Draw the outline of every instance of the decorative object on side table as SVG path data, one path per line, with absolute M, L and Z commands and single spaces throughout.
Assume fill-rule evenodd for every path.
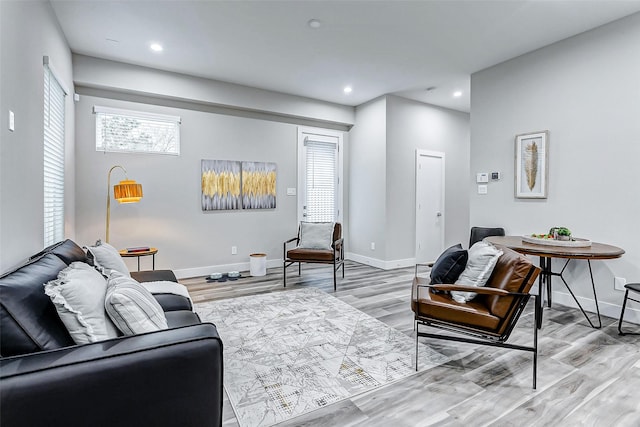
M 571 231 L 565 227 L 552 227 L 547 234 L 532 234 L 529 236 L 522 236 L 522 242 L 552 246 L 575 247 L 590 247 L 592 243 L 589 239 L 579 238 L 572 237 Z
M 543 131 L 527 134 L 517 135 L 515 143 L 515 198 L 539 198 L 543 199 L 547 198 L 548 188 L 548 149 L 549 131 Z
M 152 270 L 155 270 L 155 255 L 158 251 L 158 249 L 154 247 L 144 247 L 143 246 L 139 247 L 128 248 L 118 251 L 121 257 L 137 257 L 137 263 L 138 271 L 140 271 L 140 257 L 148 256 L 152 256 Z

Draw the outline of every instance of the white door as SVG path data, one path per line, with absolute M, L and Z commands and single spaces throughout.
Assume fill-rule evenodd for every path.
M 299 128 L 298 143 L 298 220 L 310 222 L 341 222 L 341 200 L 342 196 L 341 175 L 342 166 L 340 149 L 342 144 L 342 132 L 312 128 Z
M 416 150 L 416 263 L 435 261 L 444 249 L 445 214 L 444 210 L 445 160 L 444 153 L 420 150 Z

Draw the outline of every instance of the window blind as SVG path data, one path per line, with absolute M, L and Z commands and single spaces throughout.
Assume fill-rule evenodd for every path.
M 96 151 L 140 152 L 178 155 L 180 151 L 180 135 L 179 131 L 180 117 L 98 106 L 94 106 L 94 112 L 96 116 Z
M 333 143 L 321 142 L 308 140 L 305 142 L 306 148 L 306 221 L 313 222 L 332 222 L 336 220 L 337 175 L 337 145 Z
M 45 65 L 44 76 L 44 188 L 44 246 L 48 246 L 64 238 L 64 166 L 65 144 L 65 92 L 49 67 Z

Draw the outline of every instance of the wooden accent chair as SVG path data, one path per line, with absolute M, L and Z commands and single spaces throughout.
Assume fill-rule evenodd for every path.
M 415 277 L 413 281 L 411 306 L 415 315 L 416 341 L 416 371 L 418 367 L 418 337 L 425 337 L 508 348 L 533 352 L 533 389 L 536 389 L 537 365 L 537 323 L 539 316 L 538 305 L 534 303 L 535 311 L 535 320 L 533 324 L 533 343 L 531 347 L 506 343 L 530 297 L 537 297 L 528 293 L 541 270 L 532 264 L 527 258 L 508 248 L 496 245 L 503 251 L 485 287 L 478 287 L 450 284 L 438 284 L 430 285 L 430 280 L 425 277 Z M 474 292 L 478 294 L 474 299 L 465 303 L 456 302 L 449 293 L 433 293 L 431 289 L 442 291 L 461 291 Z M 461 335 L 436 334 L 420 331 L 420 326 L 426 326 L 453 331 Z M 473 337 L 468 339 L 465 335 Z
M 283 279 L 284 287 L 286 287 L 286 277 L 287 267 L 298 262 L 298 273 L 301 274 L 301 263 L 314 263 L 329 264 L 333 265 L 333 278 L 334 290 L 337 290 L 336 277 L 336 272 L 342 266 L 342 276 L 344 279 L 344 242 L 342 236 L 342 227 L 340 223 L 335 223 L 333 229 L 333 234 L 331 240 L 331 247 L 326 249 L 312 249 L 299 247 L 301 239 L 301 232 L 302 226 L 299 226 L 298 235 L 284 242 L 283 249 Z M 288 250 L 287 246 L 294 242 L 296 247 Z

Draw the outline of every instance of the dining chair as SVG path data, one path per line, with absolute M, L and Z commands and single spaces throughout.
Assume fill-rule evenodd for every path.
M 640 294 L 640 283 L 629 283 L 625 285 L 626 289 L 621 311 L 620 317 L 618 325 L 618 329 L 619 335 L 640 335 L 640 333 L 636 332 L 622 332 L 622 324 L 627 302 L 628 299 L 637 303 L 640 303 L 640 300 L 635 299 L 629 296 L 629 291 L 634 292 Z

